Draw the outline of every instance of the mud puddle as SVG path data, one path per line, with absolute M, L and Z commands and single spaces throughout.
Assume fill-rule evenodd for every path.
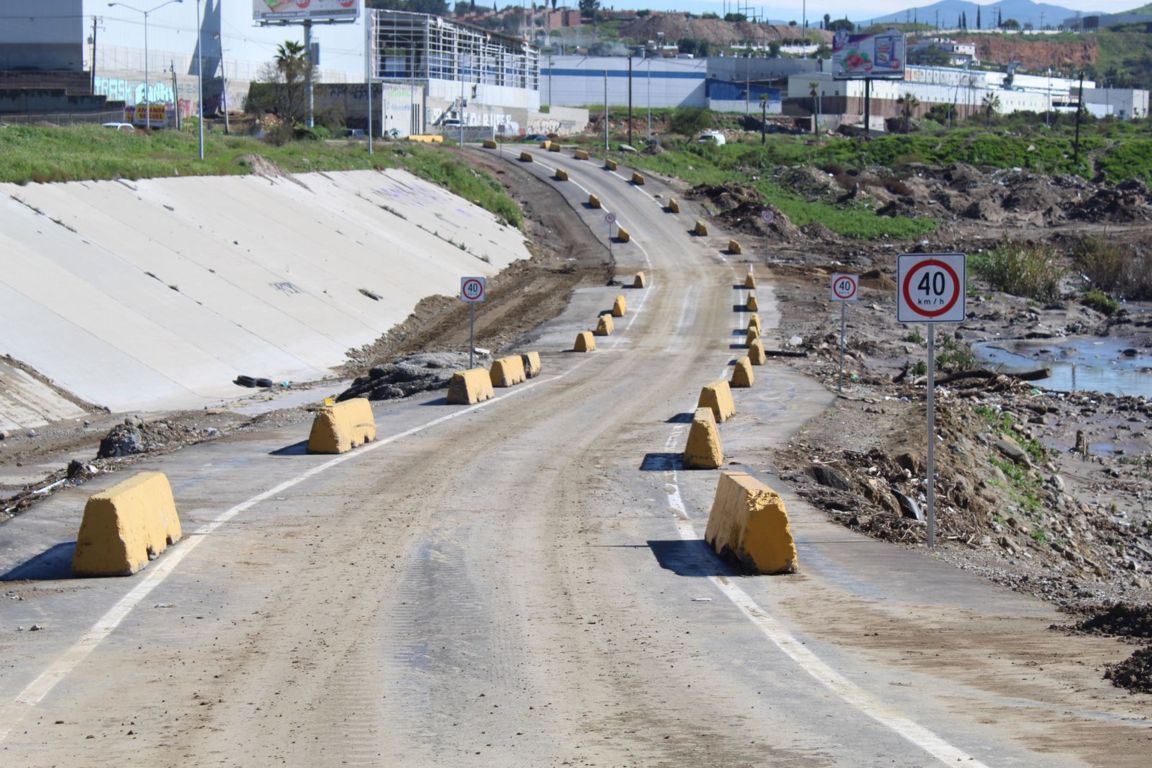
M 971 344 L 973 354 L 984 366 L 1010 373 L 1019 373 L 1044 368 L 1051 369 L 1051 376 L 1034 382 L 1041 388 L 1063 392 L 1095 391 L 1123 396 L 1137 396 L 1152 397 L 1152 350 L 1131 347 L 1132 340 L 1090 337 L 1059 340 L 998 340 Z

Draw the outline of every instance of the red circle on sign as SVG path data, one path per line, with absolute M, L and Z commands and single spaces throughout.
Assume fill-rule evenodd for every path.
M 466 280 L 462 287 L 462 293 L 469 298 L 475 298 L 480 296 L 483 294 L 484 290 L 483 284 L 477 280 Z
M 945 262 L 935 259 L 929 259 L 915 265 L 908 273 L 905 278 L 904 283 L 901 287 L 906 304 L 913 313 L 928 318 L 934 318 L 945 314 L 951 310 L 959 299 L 960 291 L 960 281 L 955 271 Z M 948 273 L 953 282 L 953 290 L 952 297 L 944 307 L 931 311 L 926 311 L 919 308 L 911 298 L 909 287 L 913 278 L 919 271 L 929 267 L 937 267 Z
M 848 299 L 855 295 L 857 291 L 857 281 L 842 276 L 834 282 L 832 288 L 835 295 L 841 299 Z M 841 293 L 837 286 L 842 281 L 847 282 L 852 289 L 846 293 Z

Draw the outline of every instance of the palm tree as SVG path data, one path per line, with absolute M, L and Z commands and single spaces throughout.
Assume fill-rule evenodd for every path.
M 899 106 L 903 124 L 903 132 L 908 133 L 910 129 L 910 120 L 920 103 L 918 99 L 914 94 L 908 92 L 896 100 Z
M 989 93 L 982 99 L 982 108 L 985 115 L 986 123 L 990 126 L 992 116 L 1000 110 L 1001 104 L 998 94 L 993 93 Z
M 274 62 L 276 70 L 284 84 L 282 104 L 282 116 L 291 122 L 298 122 L 301 116 L 303 103 L 302 90 L 311 70 L 311 64 L 308 53 L 303 44 L 295 41 L 287 41 L 278 45 Z

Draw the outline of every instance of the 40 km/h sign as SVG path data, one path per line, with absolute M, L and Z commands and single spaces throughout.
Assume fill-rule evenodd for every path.
M 841 273 L 832 274 L 831 281 L 831 299 L 834 301 L 858 301 L 859 276 L 855 274 Z
M 897 320 L 902 323 L 961 323 L 966 317 L 965 296 L 965 255 L 954 253 L 944 254 L 903 254 L 898 257 L 898 305 Z
M 472 303 L 485 301 L 486 286 L 486 278 L 482 276 L 461 278 L 460 296 L 463 301 Z

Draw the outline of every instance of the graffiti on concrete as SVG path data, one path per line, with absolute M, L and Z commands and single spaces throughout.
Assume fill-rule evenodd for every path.
M 129 104 L 149 102 L 174 102 L 175 96 L 171 84 L 160 81 L 151 81 L 146 92 L 145 82 L 118 78 L 98 77 L 96 77 L 95 93 L 106 96 L 109 100 L 118 101 L 123 101 Z

